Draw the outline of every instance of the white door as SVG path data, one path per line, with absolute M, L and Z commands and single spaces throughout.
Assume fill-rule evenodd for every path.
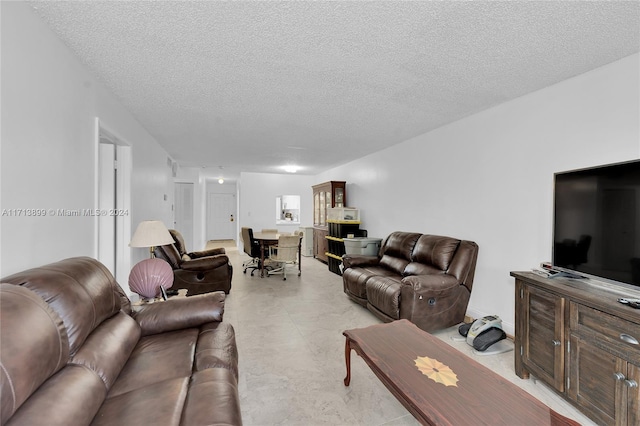
M 235 194 L 223 193 L 208 193 L 208 201 L 207 240 L 216 240 L 235 239 L 236 221 L 236 199 Z
M 194 251 L 193 244 L 193 237 L 194 213 L 193 209 L 194 199 L 194 183 L 175 183 L 174 190 L 174 203 L 175 208 L 174 213 L 174 229 L 178 230 L 184 238 L 187 251 Z

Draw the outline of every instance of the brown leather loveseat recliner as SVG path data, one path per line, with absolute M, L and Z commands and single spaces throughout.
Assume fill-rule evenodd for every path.
M 432 331 L 448 327 L 463 322 L 470 296 L 474 277 L 478 251 L 478 245 L 471 241 L 460 240 L 448 237 L 404 232 L 394 232 L 388 236 L 382 244 L 377 256 L 343 255 L 343 290 L 351 299 L 364 306 L 385 322 L 406 318 L 425 331 Z
M 212 424 L 241 425 L 238 391 L 238 360 L 234 329 L 223 321 L 225 293 L 219 292 L 133 307 L 109 271 L 95 259 L 80 256 L 18 273 L 2 279 L 0 286 L 0 425 L 197 425 Z
M 217 291 L 223 291 L 228 294 L 231 288 L 233 268 L 224 248 L 219 248 L 187 253 L 183 237 L 177 230 L 169 230 L 174 240 L 174 244 L 154 247 L 154 256 L 168 262 L 172 267 L 174 274 L 174 282 L 171 290 L 188 289 L 187 296 Z

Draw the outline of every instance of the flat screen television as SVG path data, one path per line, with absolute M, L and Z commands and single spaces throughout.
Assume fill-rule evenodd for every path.
M 554 176 L 554 200 L 553 253 L 552 262 L 555 269 L 583 276 L 625 285 L 640 286 L 640 160 L 557 173 Z

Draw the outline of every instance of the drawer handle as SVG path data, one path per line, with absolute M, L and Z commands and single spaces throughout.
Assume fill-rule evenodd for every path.
M 637 339 L 630 335 L 623 333 L 621 334 L 620 335 L 620 339 L 627 343 L 638 345 L 639 343 Z
M 617 381 L 621 381 L 625 379 L 625 378 L 624 374 L 620 373 L 621 372 L 617 372 L 613 374 L 613 378 Z
M 625 380 L 625 385 L 630 388 L 634 388 L 638 387 L 638 383 L 634 380 Z

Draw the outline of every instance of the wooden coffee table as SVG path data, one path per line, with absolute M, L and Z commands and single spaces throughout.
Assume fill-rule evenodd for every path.
M 347 330 L 343 332 L 346 338 L 345 354 L 347 371 L 344 385 L 349 386 L 351 378 L 350 363 L 351 349 L 361 356 L 374 373 L 391 392 L 414 416 L 420 423 L 430 425 L 578 425 L 580 424 L 555 412 L 520 388 L 434 336 L 422 330 L 407 320 L 400 320 L 389 323 L 376 325 L 360 329 Z

